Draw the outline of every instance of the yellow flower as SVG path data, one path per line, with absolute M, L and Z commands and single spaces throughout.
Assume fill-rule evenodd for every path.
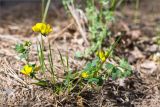
M 33 70 L 33 67 L 28 65 L 25 65 L 21 71 L 20 70 L 21 73 L 29 76 Z
M 96 53 L 99 58 L 100 58 L 102 62 L 105 62 L 106 60 L 106 56 L 104 51 L 102 50 L 101 50 Z
M 84 72 L 80 75 L 84 78 L 88 78 L 89 76 L 87 72 Z
M 45 23 L 38 23 L 32 27 L 32 29 L 34 32 L 38 32 L 42 34 L 44 36 L 48 35 L 49 33 L 53 31 L 50 25 Z

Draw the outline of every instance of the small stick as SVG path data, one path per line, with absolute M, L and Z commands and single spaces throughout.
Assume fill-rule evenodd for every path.
M 51 40 L 53 37 L 54 40 L 58 38 L 59 36 L 60 35 L 61 35 L 69 28 L 74 24 L 73 20 L 71 23 L 61 30 L 61 31 L 57 33 L 53 36 L 49 36 L 48 39 L 49 40 Z
M 157 86 L 160 85 L 160 83 L 158 83 L 151 86 L 151 87 L 144 91 L 144 93 L 148 92 L 148 91 Z

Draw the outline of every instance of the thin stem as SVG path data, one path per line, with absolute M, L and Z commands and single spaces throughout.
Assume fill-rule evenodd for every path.
M 42 22 L 45 22 L 47 15 L 49 7 L 51 0 L 48 0 L 46 5 L 45 10 L 43 15 Z
M 34 74 L 34 77 L 32 77 L 39 81 L 41 81 L 41 79 L 37 78 Z
M 45 0 L 41 0 L 42 4 L 41 3 L 41 8 L 42 10 L 41 9 L 42 13 L 42 18 L 43 18 L 45 6 Z
M 61 53 L 59 50 L 58 48 L 58 51 L 60 56 L 60 60 L 63 66 L 64 72 L 66 73 L 64 61 Z
M 41 43 L 37 38 L 38 43 L 37 44 L 37 50 L 39 58 L 40 66 L 41 66 L 41 70 L 44 74 L 45 70 L 45 66 L 44 57 L 44 52 L 43 54 L 44 47 L 42 35 L 41 36 Z M 39 48 L 38 46 L 39 44 Z
M 111 10 L 114 10 L 116 6 L 116 0 L 111 0 Z
M 50 68 L 53 82 L 55 82 L 55 80 L 54 67 L 53 63 L 52 52 L 50 42 L 49 43 L 49 55 L 48 56 Z
M 67 63 L 66 61 L 67 68 L 67 72 L 69 72 L 69 60 L 68 51 L 67 54 L 66 59 Z

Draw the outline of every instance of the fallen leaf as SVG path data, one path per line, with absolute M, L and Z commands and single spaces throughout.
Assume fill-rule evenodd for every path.
M 152 73 L 156 72 L 157 68 L 158 68 L 156 63 L 153 61 L 146 60 L 145 62 L 144 62 L 140 65 L 141 69 L 142 72 L 146 74 L 154 74 Z
M 135 47 L 133 51 L 129 52 L 131 53 L 131 56 L 132 54 L 134 58 L 139 59 L 144 58 L 145 57 L 141 51 L 136 47 Z
M 139 30 L 134 30 L 130 32 L 131 34 L 132 40 L 137 40 L 141 35 L 141 31 Z

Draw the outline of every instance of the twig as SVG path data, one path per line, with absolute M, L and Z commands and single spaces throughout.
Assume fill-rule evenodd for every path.
M 86 35 L 86 30 L 85 32 L 81 25 L 79 21 L 80 19 L 77 14 L 77 13 L 76 9 L 75 9 L 73 4 L 69 5 L 68 3 L 67 6 L 76 23 L 79 31 L 81 34 L 86 44 L 89 45 L 89 43 L 86 37 L 87 33 Z
M 64 28 L 59 32 L 57 33 L 53 36 L 49 36 L 48 39 L 49 40 L 51 40 L 53 37 L 54 41 L 56 39 L 61 35 L 68 29 L 75 24 L 74 23 L 73 20 L 71 23 Z
M 148 92 L 148 91 L 157 86 L 160 85 L 160 83 L 158 83 L 151 86 L 151 87 L 144 91 L 144 93 Z

